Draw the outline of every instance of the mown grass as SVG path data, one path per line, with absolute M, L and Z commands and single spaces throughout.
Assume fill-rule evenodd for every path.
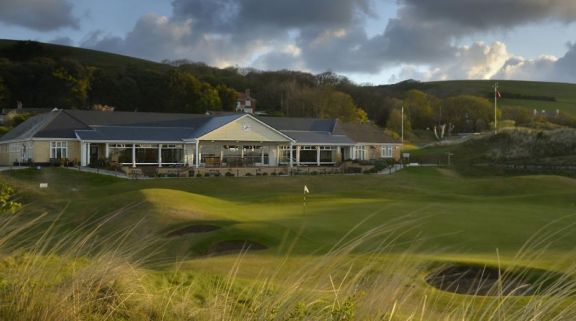
M 7 238 L 1 246 L 4 260 L 15 261 L 0 277 L 3 282 L 23 291 L 29 291 L 27 277 L 21 285 L 14 273 L 45 270 L 50 284 L 43 284 L 30 299 L 53 303 L 32 310 L 36 313 L 56 304 L 42 296 L 74 297 L 72 288 L 88 296 L 89 307 L 76 309 L 68 319 L 125 320 L 236 320 L 389 320 L 504 320 L 488 311 L 498 309 L 512 320 L 530 319 L 519 313 L 521 306 L 544 305 L 550 320 L 573 312 L 573 300 L 565 296 L 512 297 L 492 298 L 450 294 L 431 288 L 423 279 L 438 264 L 465 263 L 544 268 L 572 274 L 573 263 L 568 259 L 573 253 L 576 236 L 572 222 L 576 207 L 573 192 L 576 180 L 559 176 L 467 177 L 446 169 L 411 168 L 394 175 L 164 179 L 132 181 L 56 168 L 1 173 L 0 178 L 18 189 L 25 207 L 18 215 L 4 219 L 4 232 L 27 223 L 26 229 Z M 204 250 L 220 240 L 252 240 L 267 246 L 267 250 L 236 255 L 202 256 Z M 221 229 L 208 233 L 166 238 L 166 230 L 198 222 L 220 225 Z M 78 280 L 96 270 L 96 285 L 88 286 Z M 305 183 L 311 191 L 304 211 L 302 190 Z M 102 292 L 114 299 L 101 311 Z M 49 182 L 48 190 L 38 189 L 39 182 Z M 68 309 L 72 303 L 62 300 L 62 309 Z M 38 241 L 37 235 L 49 235 Z M 23 313 L 20 308 L 9 313 Z M 64 285 L 81 282 L 70 288 Z M 45 320 L 55 320 L 47 314 Z

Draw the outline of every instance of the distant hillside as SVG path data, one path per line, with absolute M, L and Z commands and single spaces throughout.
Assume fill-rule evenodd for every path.
M 490 127 L 493 120 L 492 104 L 494 80 L 422 82 L 410 80 L 391 85 L 373 86 L 361 86 L 353 83 L 345 77 L 331 72 L 316 74 L 288 70 L 264 71 L 232 67 L 220 69 L 196 62 L 182 61 L 158 63 L 130 57 L 86 49 L 27 41 L 0 40 L 0 107 L 12 107 L 21 100 L 25 107 L 52 107 L 85 109 L 97 104 L 114 106 L 117 110 L 202 113 L 208 110 L 233 111 L 238 94 L 249 88 L 257 103 L 256 110 L 279 116 L 314 117 L 336 117 L 347 120 L 369 119 L 380 125 L 399 131 L 400 107 L 405 106 L 407 129 L 430 131 L 433 126 L 444 124 L 455 125 L 454 132 L 482 131 Z M 499 81 L 499 89 L 504 97 L 498 101 L 503 120 L 508 119 L 519 126 L 555 128 L 559 126 L 576 126 L 576 84 L 517 81 Z M 533 109 L 540 113 L 534 117 Z
M 83 64 L 101 68 L 115 68 L 131 66 L 149 70 L 163 71 L 172 68 L 168 65 L 137 58 L 89 49 L 52 44 L 45 43 L 28 53 L 19 52 L 18 49 L 14 50 L 14 46 L 23 41 L 0 39 L 0 58 L 6 58 L 12 60 L 26 59 L 36 57 L 49 57 L 61 59 L 70 59 L 75 60 Z
M 552 111 L 557 109 L 576 116 L 576 84 L 546 82 L 526 81 L 498 80 L 499 90 L 503 98 L 498 100 L 501 107 L 506 107 L 514 106 L 540 110 L 544 109 Z M 493 95 L 494 91 L 493 86 L 496 81 L 492 80 L 459 80 L 455 81 L 421 82 L 411 81 L 388 86 L 379 86 L 385 90 L 401 95 L 407 91 L 413 89 L 420 90 L 435 96 L 442 98 L 461 95 L 470 95 L 481 96 L 493 99 Z

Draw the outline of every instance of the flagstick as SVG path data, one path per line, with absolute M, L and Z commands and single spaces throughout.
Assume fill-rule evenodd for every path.
M 303 216 L 307 215 L 306 214 L 306 193 L 304 190 L 303 197 Z

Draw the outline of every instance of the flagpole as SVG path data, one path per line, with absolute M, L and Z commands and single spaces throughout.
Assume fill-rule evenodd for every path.
M 497 134 L 497 100 L 498 86 L 498 82 L 496 82 L 494 86 L 494 126 L 495 126 L 494 130 L 494 134 Z
M 402 105 L 401 110 L 401 142 L 403 146 L 404 138 L 404 108 Z

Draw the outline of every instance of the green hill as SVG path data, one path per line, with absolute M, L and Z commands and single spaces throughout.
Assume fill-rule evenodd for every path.
M 504 108 L 513 106 L 531 109 L 554 111 L 557 109 L 572 115 L 576 115 L 576 84 L 548 82 L 504 80 L 498 80 L 499 90 L 503 97 L 499 101 L 499 106 Z M 388 88 L 400 95 L 408 90 L 413 89 L 420 90 L 438 97 L 442 98 L 461 95 L 467 95 L 482 96 L 493 100 L 494 88 L 495 80 L 455 80 L 453 81 L 421 82 L 405 82 L 389 86 Z
M 297 71 L 262 71 L 232 67 L 220 69 L 203 64 L 183 61 L 171 65 L 120 55 L 87 49 L 28 41 L 0 40 L 0 106 L 14 107 L 17 101 L 22 101 L 26 107 L 57 106 L 63 108 L 87 108 L 95 104 L 113 105 L 119 110 L 131 110 L 165 112 L 203 112 L 214 109 L 233 110 L 238 92 L 249 89 L 258 102 L 258 110 L 278 115 L 302 117 L 317 117 L 338 114 L 339 107 L 332 100 L 328 111 L 318 112 L 317 106 L 326 105 L 322 97 L 340 97 L 337 102 L 352 102 L 366 111 L 370 119 L 382 126 L 386 126 L 394 109 L 399 109 L 410 90 L 419 90 L 441 99 L 464 95 L 480 96 L 492 101 L 494 80 L 420 82 L 410 80 L 391 85 L 373 86 L 362 86 L 353 83 L 345 77 L 329 72 L 316 75 Z M 499 89 L 503 96 L 499 103 L 502 108 L 521 107 L 531 112 L 535 109 L 552 113 L 557 110 L 576 117 L 576 84 L 523 81 L 499 81 Z M 426 124 L 414 129 L 427 129 L 434 121 L 430 119 Z M 328 95 L 335 92 L 347 95 Z M 54 74 L 60 74 L 61 78 L 54 78 Z M 67 72 L 62 76 L 62 69 Z
M 37 47 L 36 51 L 31 52 L 35 56 L 48 57 L 52 57 L 60 59 L 70 59 L 75 60 L 83 64 L 101 68 L 117 68 L 131 66 L 144 69 L 162 71 L 172 68 L 168 65 L 159 63 L 137 58 L 95 50 L 68 46 L 44 43 L 41 43 L 41 47 Z M 11 50 L 16 44 L 24 42 L 17 40 L 12 40 L 0 39 L 0 57 L 10 59 L 14 58 L 13 55 L 21 54 L 17 50 Z

